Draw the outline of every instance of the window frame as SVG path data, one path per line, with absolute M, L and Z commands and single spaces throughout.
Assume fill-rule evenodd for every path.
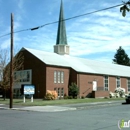
M 121 86 L 121 79 L 118 75 L 118 77 L 116 77 L 116 88 L 122 87 Z
M 53 76 L 54 80 L 53 78 L 54 82 L 55 83 L 59 83 L 57 84 L 62 83 L 63 85 L 64 81 L 64 71 L 62 71 L 54 70 L 54 76 L 53 74 L 54 78 Z
M 104 75 L 104 89 L 105 91 L 109 91 L 109 76 L 108 75 Z M 106 83 L 106 81 L 107 81 L 107 82 Z
M 61 88 L 60 95 L 62 97 L 64 97 L 64 88 Z
M 62 96 L 61 95 L 61 88 L 58 88 L 57 91 L 58 97 Z
M 130 92 L 130 78 L 128 78 L 127 81 L 127 91 Z
M 57 71 L 54 71 L 54 83 L 57 83 Z
M 61 83 L 61 75 L 60 71 L 57 71 L 57 81 L 58 79 L 57 83 Z
M 61 81 L 61 83 L 64 83 L 64 72 L 62 70 L 60 75 Z

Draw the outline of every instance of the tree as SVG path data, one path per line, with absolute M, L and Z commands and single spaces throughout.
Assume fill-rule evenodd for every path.
M 126 66 L 130 66 L 130 59 L 123 48 L 120 46 L 115 55 L 113 61 L 115 64 L 125 65 Z
M 1 49 L 0 47 L 0 87 L 1 93 L 3 96 L 5 100 L 5 98 L 6 92 L 8 88 L 5 84 L 4 80 L 3 82 L 3 77 L 4 69 L 7 64 L 9 61 L 9 51 L 6 49 Z
M 126 16 L 126 10 L 128 12 L 130 11 L 130 8 L 129 8 L 130 7 L 130 0 L 128 2 L 123 2 L 125 4 L 120 8 L 120 12 L 122 12 L 122 15 L 124 17 Z M 128 6 L 129 6 L 129 7 Z
M 69 96 L 73 96 L 71 97 L 76 98 L 79 93 L 79 87 L 75 84 L 77 83 L 71 83 L 71 85 L 69 87 Z
M 10 71 L 9 56 L 9 50 L 7 49 L 1 49 L 0 47 L 0 88 L 3 92 L 3 97 L 5 101 L 6 95 L 6 91 L 10 89 Z M 19 53 L 14 57 L 13 58 L 13 71 L 16 71 L 23 68 L 23 64 L 24 58 L 21 52 L 19 55 Z

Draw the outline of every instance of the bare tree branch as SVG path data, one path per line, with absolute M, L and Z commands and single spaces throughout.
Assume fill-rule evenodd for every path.
M 10 87 L 10 70 L 9 55 L 9 50 L 7 49 L 0 49 L 0 88 L 4 90 L 5 91 L 7 91 Z M 24 57 L 22 53 L 23 52 L 16 54 L 14 58 L 13 56 L 13 72 L 20 70 L 22 70 L 24 66 L 23 67 Z M 16 80 L 15 82 L 17 82 Z

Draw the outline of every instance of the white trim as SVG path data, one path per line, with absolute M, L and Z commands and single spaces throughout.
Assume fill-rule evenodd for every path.
M 130 78 L 127 78 L 127 92 L 129 92 L 130 92 L 130 91 L 128 91 L 129 87 L 128 86 L 128 82 L 130 79 Z
M 97 91 L 97 81 L 94 80 L 93 83 L 93 91 Z
M 121 79 L 118 75 L 116 78 L 116 88 L 117 88 L 121 87 Z M 119 87 L 117 87 L 117 83 L 119 77 L 120 85 Z
M 21 85 L 24 84 L 32 84 L 32 71 L 33 70 L 30 69 L 26 70 L 14 71 L 15 77 L 14 75 L 15 80 L 14 78 L 14 84 L 13 88 L 21 88 Z M 29 76 L 29 77 L 28 78 L 28 76 Z
M 60 77 L 61 75 L 61 83 L 64 83 L 64 71 L 59 72 L 61 73 Z
M 63 85 L 64 81 L 64 71 L 56 70 L 58 71 L 54 70 L 54 83 L 62 83 Z
M 61 88 L 57 88 L 57 93 L 59 98 L 61 94 Z
M 109 77 L 110 76 L 106 75 L 104 75 L 104 91 L 109 91 Z M 105 90 L 106 87 L 105 86 L 106 83 L 105 82 L 106 78 L 105 80 L 105 76 L 107 76 L 108 78 L 107 77 L 108 83 L 108 90 Z
M 64 88 L 62 86 L 60 93 L 61 91 L 60 96 L 63 97 L 64 97 Z
M 54 83 L 57 83 L 57 71 L 54 71 Z
M 61 83 L 61 75 L 60 71 L 57 71 L 57 78 L 58 78 L 57 82 L 60 83 Z

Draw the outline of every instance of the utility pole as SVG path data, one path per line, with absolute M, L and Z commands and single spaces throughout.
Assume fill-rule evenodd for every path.
M 13 19 L 13 15 L 11 12 L 11 41 L 10 54 L 10 108 L 13 108 L 13 23 L 14 17 Z

